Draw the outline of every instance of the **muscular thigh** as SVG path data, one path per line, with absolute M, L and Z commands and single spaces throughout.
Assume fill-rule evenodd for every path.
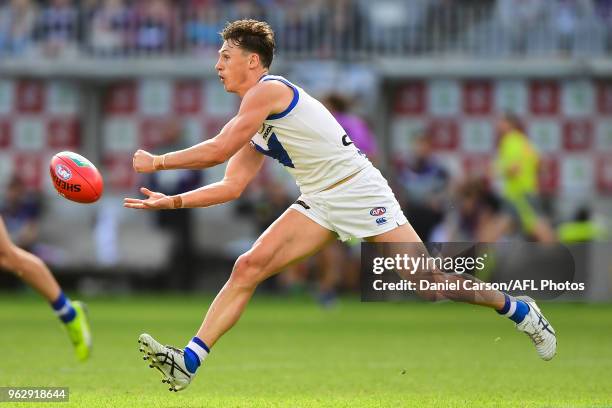
M 335 239 L 335 234 L 294 209 L 288 208 L 258 239 L 248 253 L 255 261 L 263 266 L 268 277 L 294 262 L 314 253 L 331 240 Z

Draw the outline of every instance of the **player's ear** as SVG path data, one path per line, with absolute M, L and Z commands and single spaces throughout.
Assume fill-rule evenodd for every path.
M 255 53 L 251 53 L 249 56 L 249 68 L 254 68 L 258 66 L 260 62 L 260 60 L 259 55 Z

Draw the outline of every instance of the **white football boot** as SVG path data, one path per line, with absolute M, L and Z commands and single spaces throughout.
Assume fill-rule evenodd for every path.
M 553 328 L 543 315 L 533 299 L 526 296 L 520 296 L 515 298 L 521 300 L 527 303 L 530 309 L 529 313 L 525 316 L 524 320 L 515 327 L 529 336 L 536 348 L 538 355 L 544 360 L 551 360 L 556 354 L 557 343 L 556 334 Z
M 139 350 L 144 353 L 143 360 L 149 360 L 149 367 L 157 369 L 163 375 L 162 383 L 166 383 L 170 386 L 168 390 L 177 392 L 186 388 L 190 383 L 193 375 L 187 370 L 184 360 L 184 351 L 171 346 L 163 345 L 158 342 L 151 336 L 145 333 L 140 335 L 138 341 L 140 346 Z

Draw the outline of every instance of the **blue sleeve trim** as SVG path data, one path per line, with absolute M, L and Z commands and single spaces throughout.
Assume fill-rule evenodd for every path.
M 299 100 L 299 92 L 296 87 L 284 79 L 270 77 L 272 78 L 266 78 L 262 81 L 277 80 L 283 83 L 292 89 L 294 94 L 293 98 L 290 104 L 287 109 L 282 112 L 276 114 L 272 114 L 267 117 L 266 120 L 273 120 L 282 118 L 286 116 L 294 109 L 297 104 Z

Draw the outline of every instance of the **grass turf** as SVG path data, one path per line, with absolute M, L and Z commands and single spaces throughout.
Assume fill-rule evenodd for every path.
M 486 309 L 462 304 L 388 303 L 360 303 L 353 299 L 344 299 L 334 310 L 322 310 L 309 300 L 256 297 L 237 326 L 219 342 L 190 387 L 181 393 L 170 393 L 156 371 L 149 369 L 138 352 L 137 335 L 145 331 L 164 342 L 182 347 L 195 332 L 210 301 L 209 297 L 149 296 L 87 299 L 94 333 L 95 349 L 91 360 L 84 364 L 75 362 L 66 336 L 47 305 L 37 296 L 0 295 L 0 349 L 4 352 L 0 369 L 0 386 L 66 386 L 70 388 L 70 402 L 62 404 L 22 403 L 17 406 L 110 407 L 417 407 L 423 406 L 484 407 L 500 406 L 515 407 L 579 407 L 612 406 L 612 305 L 544 304 L 543 309 L 559 333 L 558 356 L 551 362 L 541 362 L 527 337 L 515 331 L 511 322 Z

